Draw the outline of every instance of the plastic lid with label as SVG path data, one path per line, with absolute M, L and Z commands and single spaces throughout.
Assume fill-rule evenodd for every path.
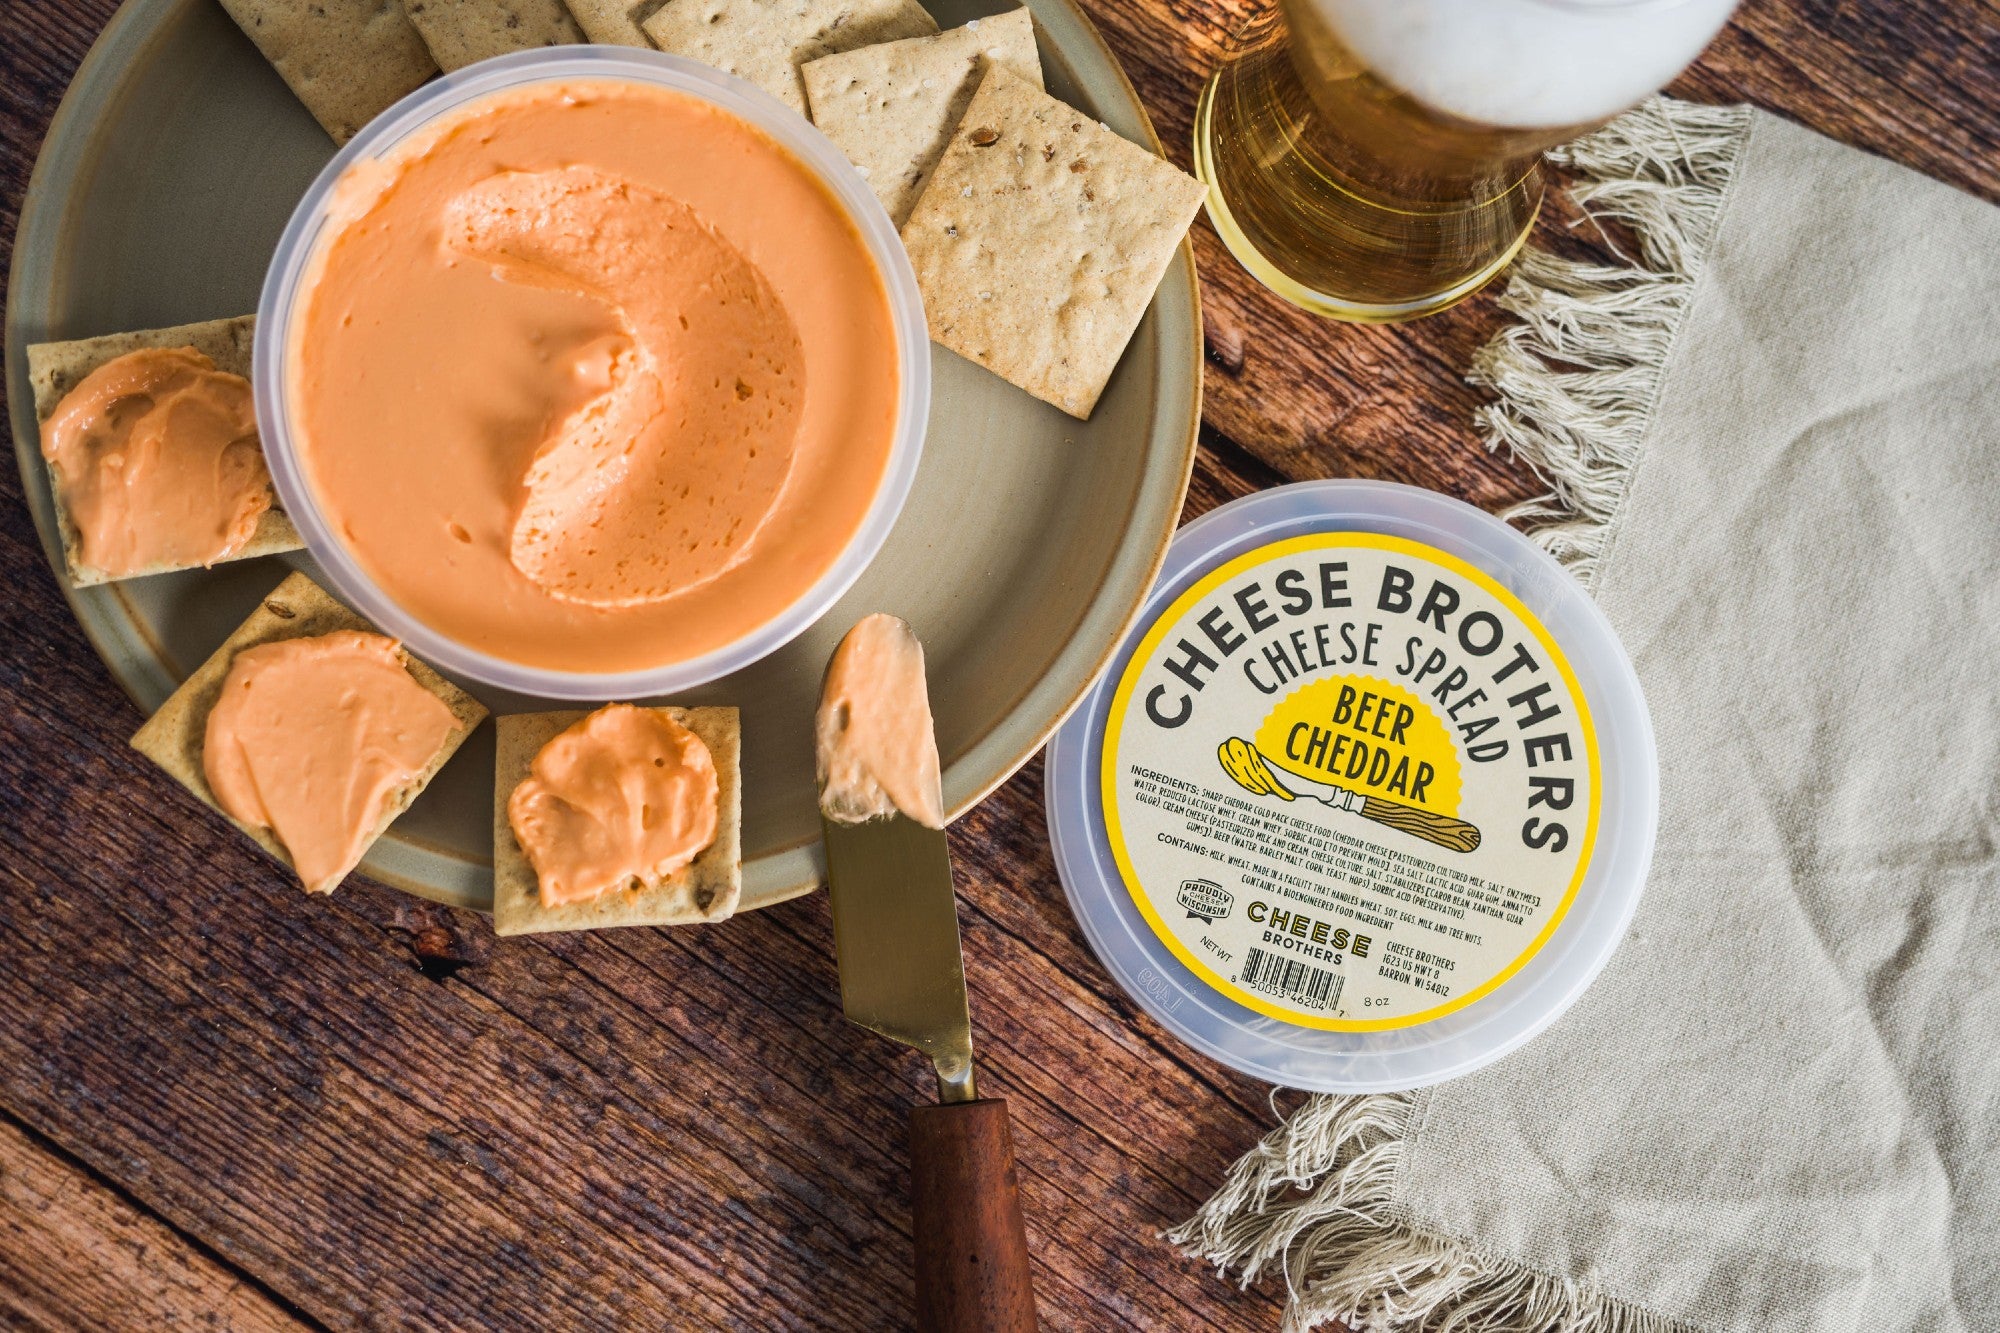
M 1638 681 L 1608 622 L 1577 581 L 1501 520 L 1440 494 L 1382 482 L 1326 481 L 1275 488 L 1220 507 L 1178 533 L 1152 596 L 1104 677 L 1048 747 L 1046 800 L 1056 863 L 1076 916 L 1100 960 L 1155 1018 L 1198 1049 L 1248 1074 L 1291 1087 L 1344 1093 L 1413 1088 L 1465 1074 L 1511 1051 L 1553 1022 L 1599 973 L 1633 917 L 1652 852 L 1657 814 L 1657 753 Z

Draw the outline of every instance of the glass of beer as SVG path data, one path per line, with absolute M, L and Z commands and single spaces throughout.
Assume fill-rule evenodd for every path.
M 1642 101 L 1691 63 L 1727 19 L 1737 0 L 1280 0 L 1238 36 L 1230 57 L 1206 85 L 1196 114 L 1195 159 L 1214 226 L 1236 257 L 1259 280 L 1299 306 L 1331 317 L 1370 322 L 1407 320 L 1445 309 L 1497 275 L 1523 244 L 1543 198 L 1540 154 Z

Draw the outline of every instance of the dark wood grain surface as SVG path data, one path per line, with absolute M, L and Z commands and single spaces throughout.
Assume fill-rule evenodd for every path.
M 360 882 L 309 902 L 280 871 L 125 748 L 140 719 L 72 623 L 34 537 L 16 477 L 0 482 L 0 1326 L 89 1329 L 500 1328 L 900 1328 L 911 1318 L 906 1108 L 931 1092 L 919 1059 L 840 1021 L 825 901 L 816 895 L 698 932 L 623 931 L 496 943 L 485 921 Z M 1110 984 L 1071 922 L 1046 849 L 1038 761 L 953 829 L 983 1088 L 1010 1101 L 1036 1283 L 1047 1328 L 1275 1329 L 1281 1293 L 1236 1291 L 1155 1238 L 1207 1195 L 1231 1160 L 1273 1121 L 1268 1090 L 1181 1048 Z M 1320 323 L 1275 301 L 1237 271 L 1204 221 L 1195 231 L 1208 317 L 1207 425 L 1188 513 L 1289 478 L 1369 475 L 1425 485 L 1493 509 L 1536 492 L 1532 477 L 1479 447 L 1461 370 L 1501 319 L 1489 295 L 1420 325 L 1371 330 Z M 1989 198 L 2000 197 L 2000 7 L 1991 0 L 1753 0 L 1676 91 L 1701 100 L 1750 100 Z M 37 147 L 70 75 L 114 6 L 110 0 L 0 0 L 0 251 L 10 240 Z M 1198 84 L 1250 0 L 1087 0 L 1182 165 Z M 1546 214 L 1544 242 L 1579 245 L 1570 214 Z

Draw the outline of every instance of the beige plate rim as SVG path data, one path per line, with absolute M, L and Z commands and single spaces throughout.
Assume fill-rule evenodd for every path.
M 101 150 L 90 121 L 116 107 L 124 73 L 145 60 L 148 47 L 183 0 L 124 0 L 77 69 L 45 135 L 18 218 L 5 311 L 7 393 L 16 459 L 31 515 L 59 587 L 98 657 L 143 713 L 177 681 L 163 674 L 161 651 L 117 583 L 80 591 L 64 577 L 61 549 L 43 467 L 25 365 L 25 341 L 31 313 L 52 306 L 64 240 L 62 230 L 69 192 Z M 1184 397 L 1184 414 L 1166 449 L 1149 455 L 1145 470 L 1150 476 L 1131 517 L 1155 520 L 1135 528 L 1129 542 L 1151 541 L 1142 579 L 1123 589 L 1095 588 L 1093 598 L 1125 595 L 1115 634 L 1104 635 L 1083 671 L 1059 660 L 945 772 L 949 811 L 955 819 L 1006 782 L 1037 753 L 1093 686 L 1138 615 L 1166 554 L 1185 497 L 1199 439 L 1202 365 L 1200 293 L 1190 242 L 1183 240 L 1154 300 L 1162 318 L 1159 356 L 1150 371 L 1164 408 Z M 1028 0 L 1044 40 L 1043 59 L 1059 64 L 1113 128 L 1165 152 L 1128 76 L 1076 0 Z M 824 858 L 816 841 L 767 852 L 757 860 L 774 860 L 758 893 L 746 892 L 744 908 L 770 905 L 809 892 L 824 881 Z M 486 907 L 481 895 L 464 887 L 397 872 L 372 853 L 361 873 L 416 896 L 456 906 Z M 1051 676 L 1067 672 L 1071 683 L 1058 697 L 1036 699 Z M 150 647 L 154 662 L 136 661 L 134 641 Z M 1032 721 L 1021 716 L 1031 705 L 1040 710 Z

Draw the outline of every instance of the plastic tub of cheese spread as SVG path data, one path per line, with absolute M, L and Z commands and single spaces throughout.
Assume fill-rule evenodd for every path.
M 1439 494 L 1381 482 L 1327 481 L 1280 487 L 1223 506 L 1178 534 L 1152 597 L 1106 675 L 1048 748 L 1047 805 L 1057 867 L 1086 937 L 1109 970 L 1158 1021 L 1213 1058 L 1276 1084 L 1338 1093 L 1412 1088 L 1459 1076 L 1506 1054 L 1553 1022 L 1598 974 L 1629 924 L 1650 862 L 1657 814 L 1657 754 L 1634 671 L 1605 619 L 1576 580 L 1505 522 Z
M 922 299 L 894 228 L 863 178 L 818 130 L 755 87 L 700 64 L 666 54 L 609 47 L 560 47 L 481 62 L 426 85 L 365 126 L 316 178 L 295 211 L 270 264 L 259 307 L 255 373 L 259 425 L 280 499 L 335 590 L 386 631 L 445 671 L 542 698 L 651 697 L 720 678 L 777 649 L 813 622 L 854 582 L 888 536 L 917 472 L 931 391 Z M 507 460 L 521 453 L 524 430 L 554 419 L 587 435 L 589 415 L 562 402 L 569 417 L 543 416 L 524 384 L 554 385 L 558 395 L 578 394 L 615 375 L 653 322 L 676 399 L 642 419 L 649 428 L 680 411 L 679 447 L 692 409 L 717 417 L 709 437 L 728 444 L 763 415 L 799 412 L 785 449 L 816 449 L 810 474 L 803 463 L 772 482 L 768 461 L 742 463 L 745 481 L 707 485 L 648 475 L 644 504 L 628 504 L 614 555 L 599 555 L 603 472 Z M 307 331 L 334 326 L 344 339 L 351 315 L 336 326 L 316 322 L 313 304 L 350 232 L 401 264 L 412 264 L 400 236 L 457 273 L 382 271 L 358 289 L 377 318 L 398 299 L 373 358 L 342 352 L 338 385 L 317 392 L 401 395 L 373 414 L 397 434 L 347 435 L 323 444 L 308 428 L 299 367 Z M 407 226 L 378 223 L 400 196 L 428 200 L 399 173 L 448 149 L 478 162 L 471 117 L 559 103 L 558 120 L 533 109 L 539 138 L 488 152 L 491 174 Z M 558 526 L 512 528 L 512 564 L 520 567 L 522 533 L 562 535 L 570 565 L 532 578 L 508 562 L 508 530 L 483 474 L 551 478 Z M 440 383 L 490 394 L 450 421 L 456 467 L 478 451 L 460 443 L 487 429 L 499 444 L 464 484 L 439 469 L 442 452 L 419 414 L 459 402 Z M 668 293 L 693 292 L 708 307 L 673 310 L 644 287 L 668 268 L 638 250 L 657 237 L 666 253 L 720 266 Z M 472 292 L 489 310 L 554 312 L 544 328 L 517 337 L 513 323 L 485 316 L 451 319 L 423 305 L 423 291 Z M 731 550 L 739 529 L 726 515 L 699 537 L 703 505 L 753 493 L 776 516 Z M 845 295 L 871 269 L 887 302 L 864 326 Z M 640 304 L 628 308 L 598 275 L 556 265 L 615 264 Z M 839 273 L 812 269 L 811 237 L 841 237 Z M 658 129 L 685 99 L 690 128 L 722 125 L 699 142 Z M 371 477 L 357 448 L 387 449 L 407 476 Z M 864 419 L 878 444 L 861 478 L 851 425 Z M 648 109 L 628 134 L 610 123 L 614 102 Z M 605 208 L 652 211 L 595 215 L 557 213 L 577 199 Z M 857 401 L 858 368 L 894 370 Z M 714 330 L 756 329 L 739 356 Z M 617 581 L 640 565 L 651 580 L 640 597 Z M 575 360 L 573 383 L 543 369 L 555 355 Z M 799 213 L 815 181 L 831 202 Z M 644 527 L 656 492 L 662 499 L 656 537 Z M 592 302 L 608 303 L 624 322 L 621 334 Z M 392 563 L 381 553 L 408 534 L 407 549 Z M 786 363 L 785 330 L 802 350 Z

